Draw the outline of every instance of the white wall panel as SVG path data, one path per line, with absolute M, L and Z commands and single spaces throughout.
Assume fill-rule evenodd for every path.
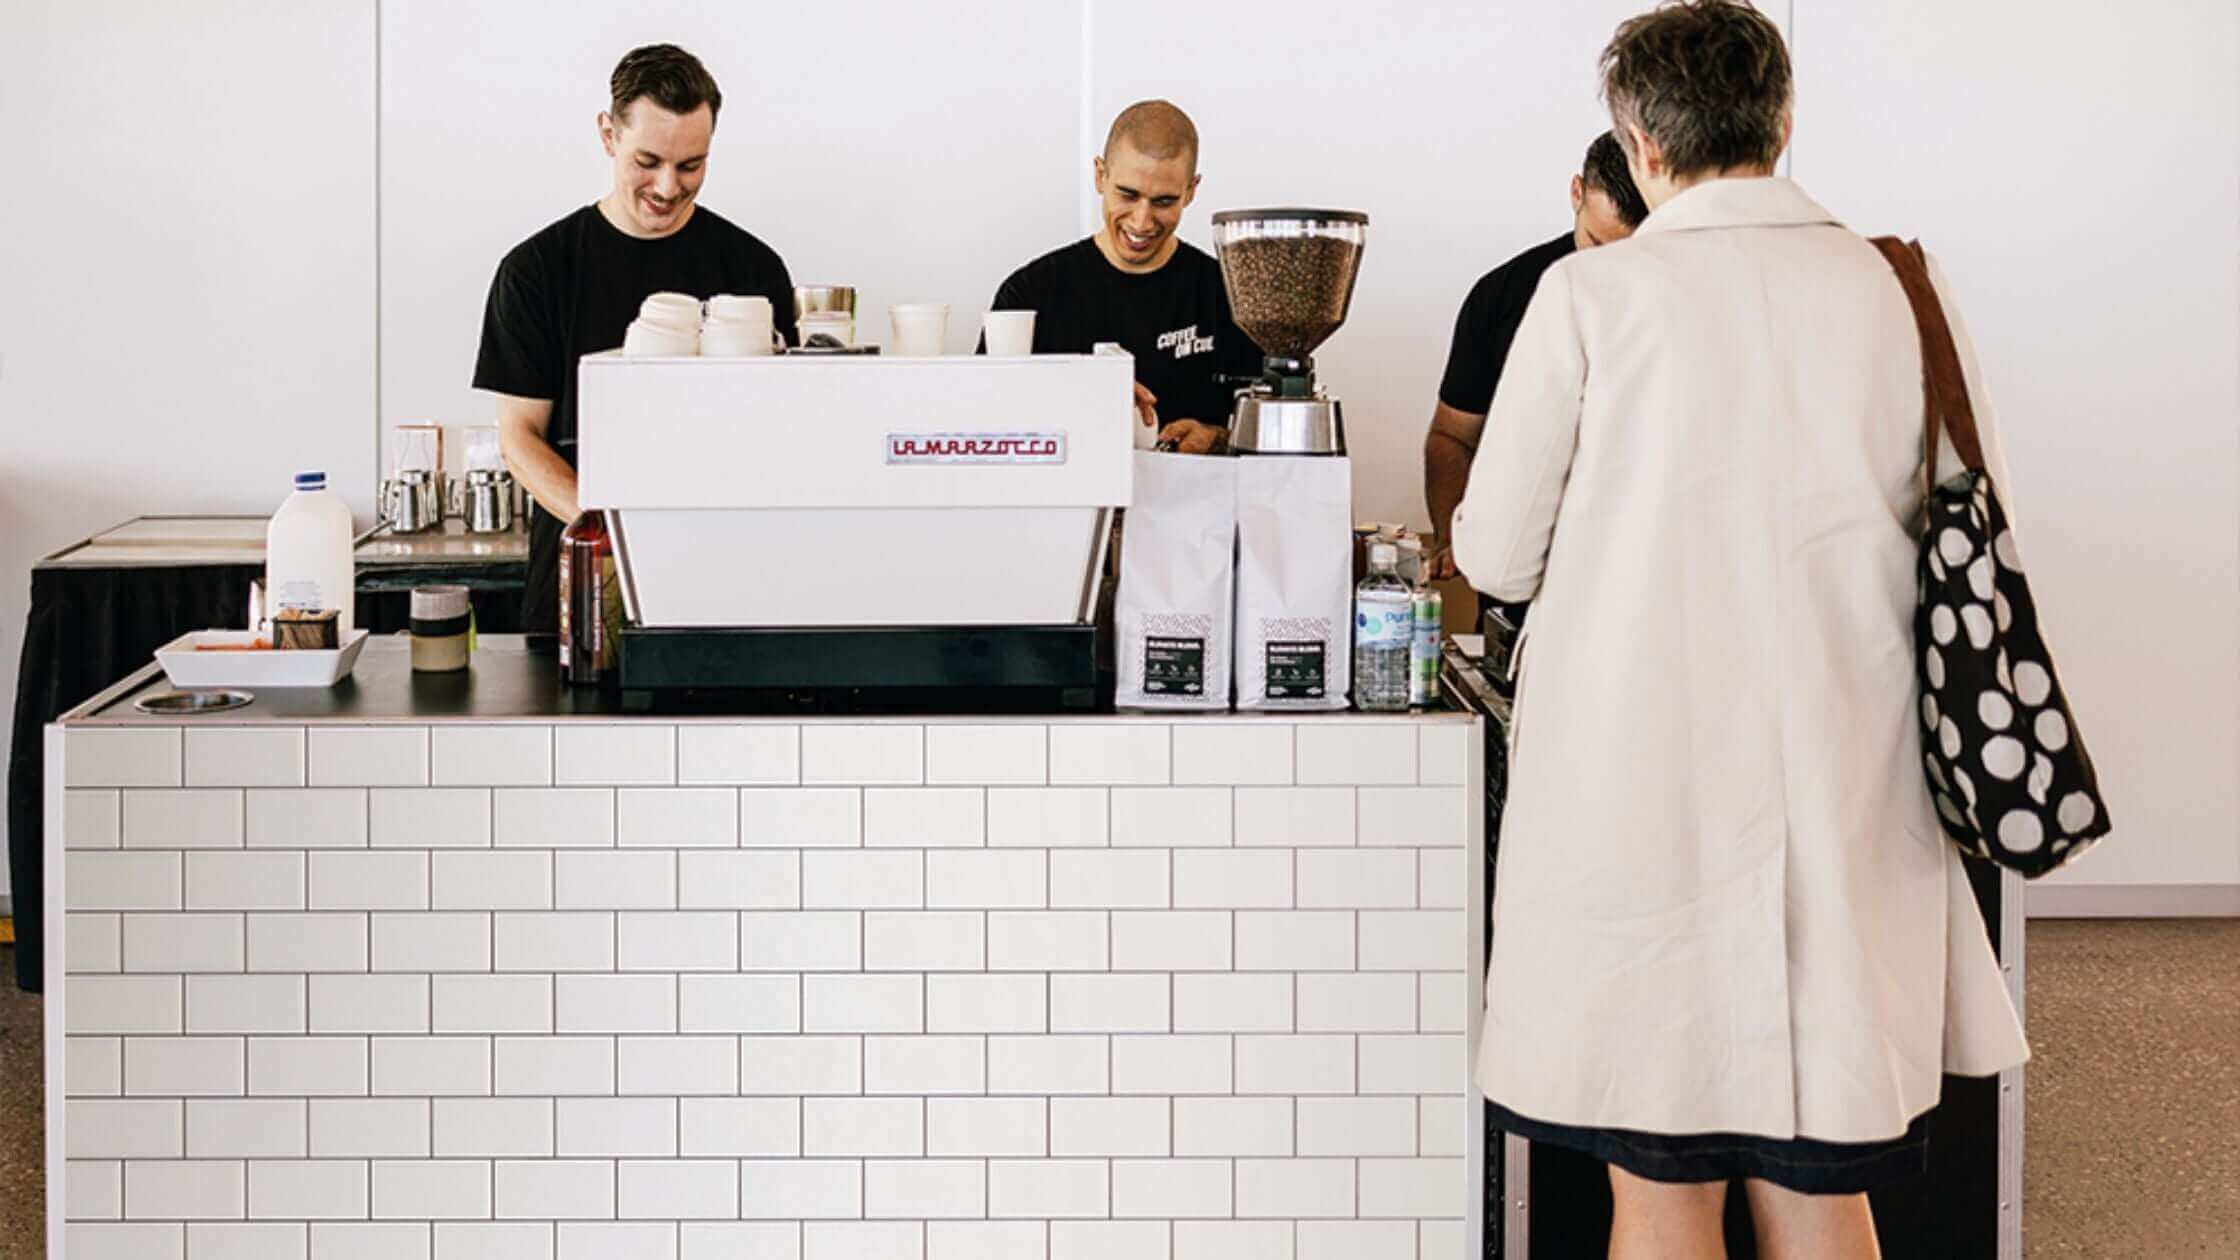
M 797 283 L 852 283 L 858 290 L 860 339 L 888 342 L 888 305 L 931 300 L 950 304 L 949 350 L 969 350 L 997 283 L 1029 254 L 1064 240 L 1072 222 L 1073 190 L 1063 177 L 1076 149 L 1079 16 L 1075 7 L 1014 0 L 974 6 L 969 23 L 944 6 L 649 3 L 629 6 L 553 6 L 526 0 L 460 5 L 424 0 L 382 0 L 382 423 L 442 422 L 451 425 L 493 423 L 493 402 L 470 388 L 487 288 L 501 256 L 523 238 L 604 194 L 612 177 L 594 125 L 616 60 L 637 44 L 672 41 L 700 56 L 725 93 L 700 201 L 777 249 Z
M 1961 5 L 1905 0 L 1874 4 L 1797 0 L 1795 53 L 1800 87 L 1793 171 L 1808 189 L 1859 231 L 1919 236 L 1941 259 L 1973 336 L 2008 454 L 2025 557 L 2065 682 L 2102 777 L 2117 831 L 2059 882 L 2119 884 L 2240 883 L 2240 409 L 2240 147 L 2235 146 L 2240 10 L 2228 3 L 2167 0 L 2117 9 L 2085 0 Z
M 374 485 L 374 14 L 371 0 L 240 0 L 220 8 L 140 0 L 14 0 L 0 7 L 0 128 L 13 138 L 7 196 L 0 196 L 0 689 L 12 709 L 32 565 L 39 557 L 139 513 L 268 513 L 287 495 L 294 470 L 321 467 L 363 523 L 370 520 Z

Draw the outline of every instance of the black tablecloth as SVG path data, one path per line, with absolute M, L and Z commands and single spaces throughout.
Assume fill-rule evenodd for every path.
M 8 780 L 8 833 L 16 942 L 17 983 L 25 990 L 39 991 L 43 974 L 43 891 L 44 725 L 150 661 L 154 650 L 190 629 L 240 624 L 246 609 L 250 583 L 263 575 L 263 564 L 163 568 L 38 570 L 32 574 L 30 607 L 19 670 Z

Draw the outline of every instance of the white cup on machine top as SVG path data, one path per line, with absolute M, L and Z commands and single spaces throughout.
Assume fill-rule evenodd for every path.
M 702 327 L 699 336 L 700 355 L 711 357 L 752 357 L 769 356 L 774 352 L 772 327 L 768 324 L 737 320 L 727 321 L 711 320 Z
M 723 357 L 766 356 L 773 353 L 775 340 L 773 307 L 768 299 L 760 296 L 717 295 L 708 300 L 706 321 L 700 327 L 700 351 L 702 355 Z
M 700 300 L 688 294 L 669 292 L 658 292 L 648 296 L 641 304 L 639 320 L 682 331 L 697 332 L 701 322 L 702 310 Z
M 622 349 L 625 357 L 684 357 L 697 355 L 699 351 L 699 332 L 697 326 L 682 328 L 670 324 L 650 322 L 642 316 L 627 327 Z
M 987 311 L 982 324 L 987 355 L 994 357 L 1024 357 L 1032 353 L 1035 312 L 1030 310 Z
M 905 357 L 931 357 L 943 354 L 948 308 L 945 304 L 903 304 L 890 307 L 890 318 L 893 334 L 893 353 Z
M 772 322 L 774 316 L 774 308 L 769 298 L 758 295 L 740 295 L 721 294 L 710 297 L 705 305 L 708 320 Z

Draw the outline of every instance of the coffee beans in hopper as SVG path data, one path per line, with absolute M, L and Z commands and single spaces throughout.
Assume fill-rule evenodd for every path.
M 1222 249 L 1221 260 L 1236 322 L 1266 354 L 1291 357 L 1307 355 L 1343 323 L 1359 249 L 1358 243 L 1327 236 L 1254 237 L 1229 243 Z

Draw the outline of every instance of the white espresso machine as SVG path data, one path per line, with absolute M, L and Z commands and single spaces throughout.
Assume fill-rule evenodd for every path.
M 612 351 L 579 361 L 579 501 L 609 512 L 625 613 L 620 672 L 624 693 L 776 693 L 849 707 L 1053 708 L 1089 705 L 1096 679 L 1093 625 L 1113 511 L 1131 501 L 1133 359 L 1116 350 L 1090 355 L 907 358 L 797 355 L 731 358 L 631 358 Z

